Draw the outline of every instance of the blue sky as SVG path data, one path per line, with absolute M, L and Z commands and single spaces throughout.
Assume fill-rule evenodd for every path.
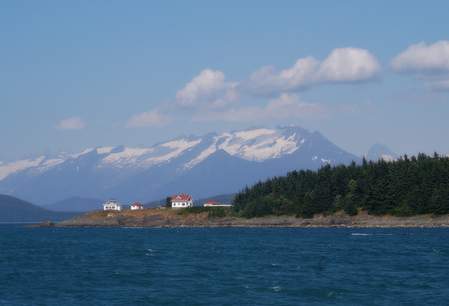
M 379 1 L 362 4 L 358 1 L 243 1 L 224 1 L 220 3 L 200 1 L 4 1 L 0 3 L 0 137 L 1 141 L 0 160 L 8 160 L 63 151 L 78 151 L 87 147 L 122 144 L 132 146 L 146 145 L 177 136 L 254 127 L 296 124 L 312 130 L 318 130 L 343 148 L 357 154 L 362 154 L 375 142 L 385 143 L 398 153 L 449 152 L 446 133 L 449 129 L 449 40 L 448 2 L 443 1 Z

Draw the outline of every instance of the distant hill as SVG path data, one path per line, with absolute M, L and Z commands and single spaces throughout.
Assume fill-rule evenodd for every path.
M 102 207 L 103 200 L 99 199 L 92 198 L 72 197 L 48 205 L 44 205 L 43 207 L 50 210 L 54 211 L 63 212 L 86 212 L 96 210 L 100 210 Z
M 56 212 L 45 209 L 37 206 L 30 203 L 11 196 L 5 195 L 0 195 L 0 222 L 29 222 L 54 221 L 58 221 L 66 219 L 73 217 L 76 213 L 68 213 Z

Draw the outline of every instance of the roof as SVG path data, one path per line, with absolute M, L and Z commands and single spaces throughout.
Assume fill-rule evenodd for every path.
M 139 202 L 135 202 L 130 205 L 132 206 L 142 206 L 144 205 Z
M 213 205 L 220 204 L 215 200 L 209 200 L 204 204 L 209 204 Z
M 182 193 L 181 194 L 175 195 L 171 197 L 171 201 L 173 202 L 182 201 L 192 201 L 192 197 L 188 194 Z

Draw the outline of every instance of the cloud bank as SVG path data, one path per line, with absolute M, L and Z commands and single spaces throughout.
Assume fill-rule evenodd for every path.
M 299 91 L 309 87 L 315 86 L 328 83 L 349 83 L 367 81 L 374 79 L 378 74 L 380 70 L 380 66 L 377 59 L 368 51 L 364 49 L 354 48 L 337 48 L 332 51 L 322 62 L 312 57 L 299 58 L 292 67 L 277 72 L 272 66 L 264 67 L 253 73 L 246 83 L 246 87 L 254 94 L 271 94 L 289 91 Z
M 146 112 L 145 112 L 132 116 L 128 121 L 126 125 L 126 127 L 131 128 L 143 127 L 156 126 L 161 126 L 165 125 L 170 122 L 170 118 L 166 115 L 163 114 L 158 111 L 154 110 Z
M 222 71 L 209 68 L 203 70 L 179 89 L 169 107 L 159 108 L 171 111 L 170 116 L 163 112 L 153 110 L 135 115 L 128 120 L 126 127 L 162 126 L 170 121 L 170 117 L 174 118 L 182 113 L 183 118 L 190 118 L 193 122 L 215 120 L 232 122 L 241 121 L 268 120 L 305 117 L 325 113 L 323 106 L 302 101 L 295 93 L 302 90 L 324 84 L 340 84 L 370 81 L 378 77 L 380 70 L 380 65 L 377 58 L 365 49 L 349 47 L 333 49 L 326 58 L 321 61 L 311 56 L 298 59 L 292 67 L 279 71 L 268 65 L 255 71 L 247 78 L 241 81 L 228 81 Z M 260 101 L 258 105 L 246 102 L 256 99 Z M 267 100 L 267 96 L 272 98 Z
M 394 71 L 404 74 L 408 74 L 423 80 L 432 90 L 449 90 L 449 41 L 445 40 L 441 40 L 432 44 L 427 44 L 423 42 L 411 45 L 392 60 L 391 65 Z
M 62 130 L 80 130 L 85 128 L 86 126 L 85 122 L 79 117 L 71 117 L 63 119 L 57 124 L 56 128 Z
M 409 46 L 408 48 L 395 57 L 392 61 L 392 66 L 395 71 L 405 73 L 428 73 L 449 72 L 449 41 L 442 40 L 432 44 L 427 44 L 423 42 Z
M 195 77 L 176 93 L 176 101 L 178 105 L 186 107 L 194 107 L 203 104 L 213 107 L 220 107 L 238 99 L 238 95 L 235 82 L 226 82 L 224 73 L 218 70 L 204 69 L 200 74 Z

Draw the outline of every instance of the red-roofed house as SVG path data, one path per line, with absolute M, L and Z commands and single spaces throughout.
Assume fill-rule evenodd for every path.
M 139 202 L 134 202 L 134 203 L 130 205 L 130 209 L 133 210 L 143 210 L 144 208 L 144 206 Z
M 183 193 L 181 194 L 175 195 L 171 197 L 171 207 L 174 208 L 182 208 L 193 207 L 193 201 L 191 196 L 187 194 Z

